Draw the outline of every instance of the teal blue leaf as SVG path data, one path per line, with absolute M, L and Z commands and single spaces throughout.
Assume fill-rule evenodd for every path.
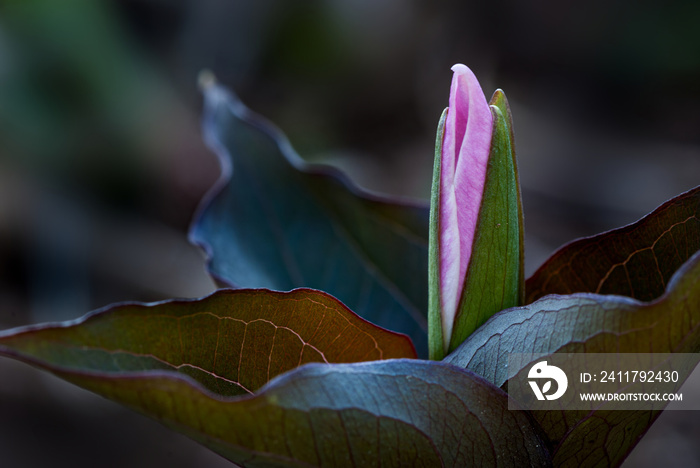
M 420 356 L 427 356 L 427 245 L 429 212 L 426 206 L 392 200 L 360 190 L 337 170 L 309 166 L 295 153 L 285 136 L 269 123 L 251 112 L 230 92 L 214 83 L 205 87 L 204 133 L 207 143 L 219 155 L 223 175 L 204 200 L 190 232 L 191 241 L 201 246 L 209 255 L 209 271 L 219 280 L 234 287 L 265 288 L 284 291 L 304 287 L 326 291 L 364 318 L 382 327 L 407 334 L 413 341 Z
M 15 355 L 76 384 L 151 417 L 207 446 L 242 467 L 322 466 L 327 467 L 474 466 L 501 467 L 524 466 L 550 466 L 548 448 L 541 440 L 537 427 L 524 412 L 509 410 L 507 394 L 473 373 L 443 363 L 401 359 L 365 363 L 322 365 L 308 364 L 276 377 L 252 396 L 227 398 L 206 389 L 187 375 L 163 371 L 109 373 L 56 365 L 52 360 Z

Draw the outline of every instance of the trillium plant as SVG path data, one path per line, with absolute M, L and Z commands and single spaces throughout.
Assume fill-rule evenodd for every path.
M 70 322 L 29 326 L 0 332 L 0 354 L 32 365 L 153 418 L 203 444 L 239 466 L 618 466 L 660 414 L 660 410 L 614 411 L 604 401 L 587 411 L 522 409 L 507 392 L 509 379 L 533 364 L 507 365 L 510 354 L 599 353 L 699 353 L 700 339 L 700 187 L 677 196 L 634 224 L 563 246 L 526 281 L 523 272 L 523 221 L 511 114 L 505 95 L 499 89 L 488 102 L 474 74 L 464 65 L 455 65 L 448 107 L 439 120 L 430 207 L 361 191 L 337 170 L 304 164 L 280 131 L 249 111 L 236 97 L 209 77 L 204 77 L 204 136 L 221 161 L 222 175 L 203 201 L 190 230 L 190 239 L 207 253 L 209 271 L 224 288 L 202 299 L 113 305 Z

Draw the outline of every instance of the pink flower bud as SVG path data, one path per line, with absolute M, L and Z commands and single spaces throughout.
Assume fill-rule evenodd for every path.
M 442 332 L 445 350 L 448 348 L 471 254 L 484 188 L 492 135 L 493 119 L 488 103 L 476 77 L 466 65 L 458 64 L 451 67 L 454 73 L 450 92 L 448 113 L 446 117 L 440 167 L 439 248 L 439 273 L 442 321 Z

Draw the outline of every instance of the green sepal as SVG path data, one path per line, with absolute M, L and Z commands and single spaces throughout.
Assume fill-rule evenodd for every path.
M 493 119 L 493 133 L 483 196 L 470 260 L 450 342 L 448 353 L 457 348 L 462 342 L 495 313 L 507 308 L 519 306 L 523 303 L 524 287 L 523 260 L 523 217 L 510 111 L 505 96 L 501 90 L 497 90 L 490 103 Z
M 445 125 L 448 109 L 446 107 L 440 118 L 437 131 L 431 195 L 429 241 L 428 279 L 429 283 L 428 308 L 428 337 L 429 359 L 434 360 L 441 360 L 445 355 L 443 336 L 439 278 L 440 274 L 439 224 L 440 202 L 440 189 L 441 157 Z
M 515 140 L 513 127 L 511 110 L 505 94 L 501 89 L 497 89 L 491 98 L 490 105 L 498 107 L 505 118 L 505 123 L 508 129 L 510 150 L 512 161 L 516 189 L 519 233 L 519 237 L 518 242 L 520 255 L 519 256 L 519 271 L 520 277 L 518 287 L 520 292 L 518 305 L 525 305 L 526 292 L 525 285 L 524 256 L 524 223 L 522 201 L 522 195 L 520 185 L 515 146 Z

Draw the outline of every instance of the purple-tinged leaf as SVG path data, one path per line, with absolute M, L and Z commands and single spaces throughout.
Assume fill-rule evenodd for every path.
M 541 266 L 526 283 L 527 303 L 549 294 L 569 294 L 577 292 L 586 292 L 623 295 L 646 301 L 654 299 L 661 295 L 674 272 L 700 248 L 700 186 L 668 201 L 651 213 L 633 224 L 591 237 L 578 240 L 563 247 Z
M 222 167 L 222 177 L 205 199 L 190 233 L 191 240 L 205 249 L 209 256 L 209 270 L 219 280 L 231 286 L 288 290 L 300 287 L 310 287 L 328 292 L 361 316 L 380 326 L 407 334 L 413 341 L 420 356 L 427 356 L 427 263 L 428 207 L 399 202 L 361 191 L 337 170 L 309 166 L 295 153 L 287 139 L 274 127 L 248 110 L 234 95 L 216 84 L 205 86 L 204 134 L 208 144 L 218 154 Z
M 415 358 L 415 352 L 409 338 L 380 328 L 362 319 L 329 295 L 315 290 L 296 290 L 285 294 L 263 290 L 220 290 L 205 298 L 197 300 L 170 301 L 154 304 L 127 304 L 114 306 L 71 322 L 26 327 L 0 332 L 0 353 L 50 370 L 56 373 L 96 373 L 110 378 L 129 373 L 169 372 L 189 375 L 211 391 L 220 395 L 231 396 L 252 393 L 275 376 L 308 362 L 353 362 L 397 358 Z
M 696 252 L 676 273 L 669 282 L 665 294 L 651 302 L 642 302 L 631 298 L 583 293 L 566 296 L 549 295 L 524 307 L 505 310 L 495 315 L 443 361 L 474 371 L 499 387 L 506 387 L 508 378 L 530 365 L 526 363 L 519 369 L 508 368 L 508 353 L 700 353 L 700 252 Z M 553 447 L 553 458 L 555 465 L 576 466 L 618 466 L 660 413 L 649 411 L 605 411 L 603 406 L 600 411 L 534 411 L 533 416 L 546 432 Z

